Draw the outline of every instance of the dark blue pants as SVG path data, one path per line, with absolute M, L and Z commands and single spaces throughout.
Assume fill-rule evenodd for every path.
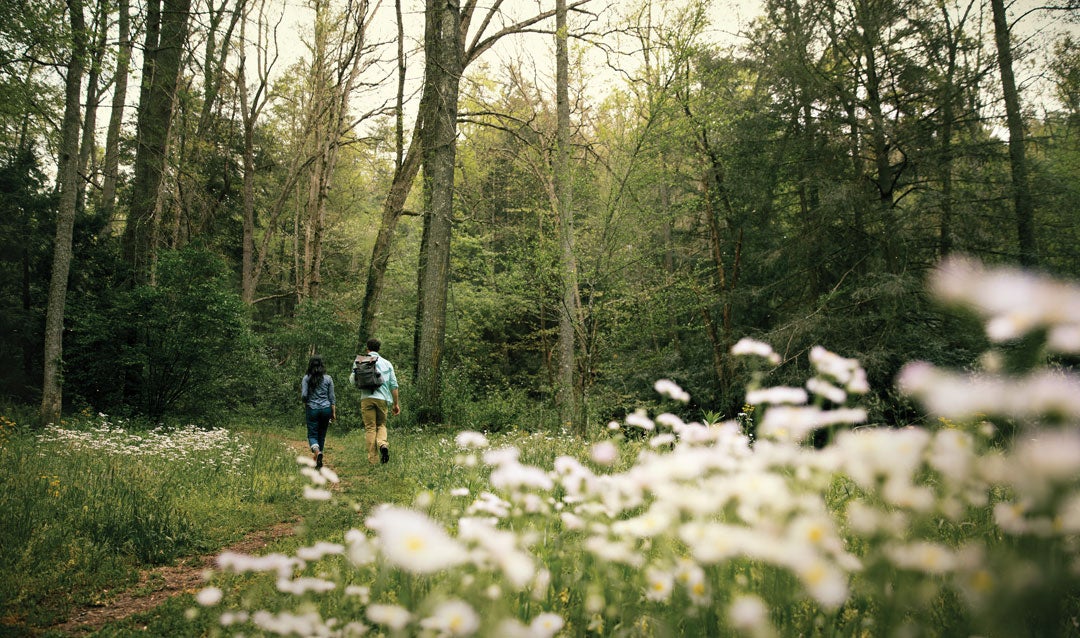
M 325 450 L 325 439 L 332 413 L 332 407 L 324 408 L 305 408 L 305 412 L 307 428 L 307 435 L 309 447 L 318 445 L 320 450 Z

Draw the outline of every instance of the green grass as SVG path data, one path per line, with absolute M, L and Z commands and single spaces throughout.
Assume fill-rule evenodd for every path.
M 435 430 L 403 432 L 390 431 L 391 461 L 388 465 L 368 465 L 363 431 L 358 429 L 343 431 L 332 427 L 327 439 L 326 462 L 340 477 L 333 502 L 311 502 L 300 499 L 300 483 L 290 480 L 291 508 L 278 510 L 283 514 L 296 514 L 300 520 L 295 534 L 279 539 L 261 552 L 291 554 L 300 548 L 321 541 L 342 542 L 345 532 L 352 528 L 362 528 L 365 516 L 380 503 L 409 504 L 418 493 L 445 485 L 454 476 L 454 466 L 447 454 L 449 435 L 441 435 Z M 204 613 L 191 618 L 192 610 L 198 608 L 191 593 L 173 598 L 158 608 L 108 625 L 93 635 L 98 636 L 138 636 L 153 635 L 186 636 L 208 635 L 219 627 L 216 618 Z M 239 605 L 244 601 L 258 600 L 266 606 L 285 605 L 290 598 L 276 590 L 274 577 L 263 574 L 250 575 L 219 575 L 217 581 L 228 594 L 223 604 Z M 303 441 L 303 432 L 298 426 L 275 434 L 275 439 L 285 434 L 298 441 Z M 294 452 L 289 458 L 291 476 L 297 476 Z M 344 600 L 339 600 L 336 608 L 349 604 Z M 338 564 L 339 575 L 346 567 Z
M 1011 635 L 1059 634 L 1077 612 L 1074 575 L 1046 571 L 1046 567 L 1073 561 L 1071 541 L 1002 538 L 988 512 L 994 503 L 970 508 L 963 518 L 950 522 L 936 513 L 887 504 L 876 490 L 860 486 L 831 466 L 809 461 L 810 450 L 759 451 L 768 462 L 758 467 L 753 459 L 683 474 L 701 458 L 694 444 L 650 446 L 647 439 L 619 442 L 619 458 L 607 468 L 589 462 L 589 445 L 571 437 L 513 432 L 489 435 L 487 450 L 459 450 L 454 431 L 433 428 L 390 433 L 391 463 L 369 465 L 362 430 L 333 427 L 327 440 L 326 464 L 339 478 L 330 501 L 305 501 L 296 457 L 304 448 L 301 426 L 230 434 L 245 446 L 243 471 L 208 467 L 199 454 L 168 462 L 147 458 L 138 463 L 107 453 L 62 452 L 24 432 L 8 436 L 0 453 L 0 474 L 17 487 L 4 498 L 3 542 L 21 551 L 5 554 L 4 583 L 19 582 L 19 588 L 3 589 L 6 624 L 31 629 L 49 626 L 74 606 L 132 584 L 140 568 L 193 554 L 216 553 L 248 532 L 284 520 L 299 520 L 294 532 L 257 553 L 295 556 L 322 542 L 346 544 L 350 529 L 372 536 L 364 521 L 385 503 L 422 511 L 455 538 L 464 533 L 471 506 L 486 491 L 510 504 L 497 526 L 547 574 L 545 584 L 512 585 L 507 573 L 482 559 L 428 574 L 412 573 L 381 554 L 359 565 L 335 553 L 312 561 L 291 575 L 335 583 L 333 591 L 296 595 L 280 592 L 275 574 L 216 572 L 209 584 L 224 592 L 220 606 L 201 607 L 189 591 L 149 611 L 104 626 L 95 636 L 167 636 L 265 635 L 245 622 L 227 625 L 230 613 L 318 614 L 318 618 L 369 624 L 369 603 L 399 605 L 415 614 L 414 621 L 437 617 L 440 603 L 462 599 L 482 618 L 484 635 L 501 635 L 496 621 L 513 617 L 524 623 L 551 613 L 566 622 L 562 635 L 672 636 L 736 635 L 730 609 L 746 597 L 766 603 L 768 625 L 777 635 L 890 636 L 899 631 L 931 636 L 968 636 L 994 626 L 1008 627 Z M 826 512 L 837 524 L 836 540 L 863 565 L 843 575 L 851 591 L 838 607 L 816 600 L 814 572 L 798 573 L 784 553 L 773 558 L 749 548 L 728 558 L 689 563 L 688 579 L 701 578 L 704 603 L 678 575 L 670 594 L 654 600 L 650 591 L 683 567 L 699 548 L 680 536 L 678 520 L 629 541 L 616 525 L 646 518 L 664 490 L 719 495 L 727 486 L 763 471 L 753 485 L 744 485 L 732 504 L 701 516 L 685 511 L 681 521 L 742 525 L 772 544 L 803 516 Z M 606 501 L 601 489 L 579 500 L 566 498 L 571 488 L 558 481 L 551 488 L 499 489 L 484 453 L 504 448 L 517 448 L 519 464 L 551 470 L 560 456 L 576 457 L 599 476 L 645 486 L 641 503 Z M 975 543 L 986 553 L 978 565 L 958 564 L 952 575 L 897 568 L 888 548 L 923 539 L 939 543 L 950 552 Z M 907 527 L 860 532 L 846 524 L 846 507 L 857 500 L 881 516 L 897 514 L 907 518 Z M 762 492 L 795 509 L 790 512 L 762 509 L 760 523 L 744 521 L 737 505 Z M 981 604 L 964 599 L 962 584 L 985 567 L 1000 584 Z M 623 544 L 642 560 L 638 565 L 603 558 L 586 544 L 599 537 Z M 1033 567 L 1055 580 L 1027 584 L 1038 596 L 1013 588 L 1009 576 Z M 790 549 L 804 552 L 833 537 L 827 526 Z M 946 490 L 939 477 L 924 465 L 914 482 Z M 572 511 L 588 522 L 577 528 L 559 516 Z M 49 595 L 59 591 L 69 593 L 59 604 Z M 483 554 L 483 543 L 474 539 L 469 546 Z M 418 633 L 414 623 L 402 635 Z
M 295 516 L 299 508 L 294 455 L 279 434 L 191 430 L 168 432 L 124 430 L 100 417 L 82 417 L 64 425 L 63 437 L 55 430 L 38 433 L 8 427 L 0 448 L 0 546 L 5 547 L 0 560 L 0 617 L 6 627 L 44 627 L 63 620 L 74 607 L 105 602 L 109 593 L 135 584 L 140 569 L 173 562 L 181 558 L 211 552 L 236 541 L 249 532 Z

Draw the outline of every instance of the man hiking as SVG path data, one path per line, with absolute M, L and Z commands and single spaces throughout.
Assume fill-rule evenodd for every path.
M 357 355 L 353 365 L 350 381 L 361 392 L 361 414 L 364 425 L 369 463 L 388 463 L 389 455 L 386 424 L 389 410 L 396 416 L 401 412 L 397 378 L 392 363 L 378 355 L 382 344 L 378 338 L 369 338 L 366 344 L 367 355 Z

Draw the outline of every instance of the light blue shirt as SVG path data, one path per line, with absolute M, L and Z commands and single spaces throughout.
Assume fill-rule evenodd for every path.
M 369 352 L 367 356 L 377 356 L 376 367 L 383 379 L 383 384 L 373 391 L 360 389 L 361 399 L 370 398 L 382 399 L 386 402 L 388 407 L 393 404 L 393 397 L 392 390 L 397 389 L 399 387 L 393 365 L 387 360 L 379 356 L 377 352 Z M 354 373 L 350 373 L 349 382 L 354 385 Z

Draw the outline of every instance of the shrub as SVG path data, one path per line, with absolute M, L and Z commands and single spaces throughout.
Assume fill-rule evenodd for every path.
M 245 306 L 231 289 L 224 261 L 209 252 L 193 249 L 161 252 L 156 269 L 156 284 L 116 290 L 99 302 L 104 306 L 95 312 L 83 312 L 73 317 L 73 336 L 65 365 L 65 377 L 73 391 L 100 410 L 133 406 L 136 412 L 157 419 L 167 414 L 202 415 L 234 406 L 242 398 L 254 395 L 262 375 L 251 373 L 262 368 L 257 341 L 250 330 Z

